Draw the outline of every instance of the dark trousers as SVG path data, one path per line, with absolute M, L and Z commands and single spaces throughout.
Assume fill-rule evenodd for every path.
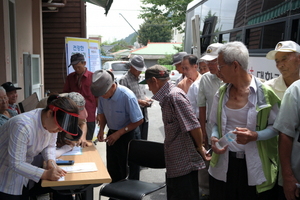
M 130 140 L 134 139 L 136 135 L 139 135 L 135 132 L 139 132 L 139 128 L 138 128 L 125 134 L 120 137 L 114 144 L 115 145 L 109 146 L 107 143 L 106 146 L 107 153 L 106 154 L 107 164 L 107 168 L 110 175 L 112 179 L 112 182 L 116 182 L 126 178 L 127 173 L 127 169 L 126 165 L 127 161 L 128 143 L 131 141 Z M 130 167 L 130 173 L 139 175 L 139 167 L 136 167 L 136 169 L 132 169 L 135 167 Z M 114 133 L 116 131 L 112 130 L 108 130 L 108 136 Z
M 183 176 L 172 178 L 168 178 L 166 179 L 167 189 L 167 199 L 170 200 L 199 200 L 199 196 L 198 179 L 198 171 L 193 171 L 188 174 Z
M 95 129 L 95 122 L 87 122 L 87 131 L 86 140 L 92 140 L 93 138 L 94 133 Z
M 256 190 L 256 186 L 249 186 L 248 183 L 247 168 L 246 163 L 246 159 L 241 159 L 230 156 L 229 157 L 228 169 L 227 176 L 227 181 L 225 182 L 216 179 L 210 176 L 209 180 L 210 196 L 210 200 L 229 200 L 227 199 L 234 200 L 272 200 L 277 198 L 276 195 L 277 194 L 273 189 L 257 194 Z
M 140 129 L 141 139 L 146 140 L 148 139 L 148 129 L 149 125 L 148 116 L 144 116 L 149 114 L 146 112 L 148 111 L 144 110 L 148 108 L 141 108 L 141 110 L 143 114 L 144 118 L 144 122 L 139 126 Z

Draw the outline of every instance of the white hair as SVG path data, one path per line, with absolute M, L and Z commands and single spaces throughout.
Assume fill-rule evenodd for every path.
M 245 71 L 249 70 L 248 69 L 248 65 L 249 53 L 247 48 L 243 43 L 238 41 L 233 41 L 235 42 L 230 42 L 225 44 L 219 48 L 218 53 L 223 55 L 224 61 L 226 64 L 230 64 L 236 61 L 240 64 Z
M 6 90 L 1 86 L 0 85 L 0 90 L 4 91 L 5 95 L 6 94 Z

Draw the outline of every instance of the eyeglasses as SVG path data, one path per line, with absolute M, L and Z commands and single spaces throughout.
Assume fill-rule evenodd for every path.
M 8 97 L 6 96 L 2 98 L 0 98 L 0 103 L 2 103 L 8 101 Z

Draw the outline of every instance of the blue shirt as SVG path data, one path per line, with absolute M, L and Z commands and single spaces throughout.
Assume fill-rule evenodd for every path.
M 118 84 L 115 92 L 111 98 L 107 99 L 103 98 L 104 97 L 99 97 L 98 108 L 98 114 L 104 114 L 106 119 L 108 128 L 114 130 L 118 130 L 128 125 L 128 124 L 137 122 L 144 118 L 135 95 L 131 90 L 126 87 Z
M 27 186 L 28 179 L 38 182 L 45 170 L 32 165 L 31 164 L 35 156 L 41 153 L 45 161 L 51 159 L 55 160 L 55 149 L 57 133 L 50 133 L 42 127 L 41 116 L 42 109 L 36 109 L 31 111 L 20 114 L 12 118 L 0 127 L 0 191 L 7 194 L 17 195 L 21 195 L 23 186 Z

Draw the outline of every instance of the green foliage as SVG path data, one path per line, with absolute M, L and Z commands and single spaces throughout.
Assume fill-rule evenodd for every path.
M 162 18 L 157 18 L 153 19 L 146 19 L 144 23 L 140 25 L 140 28 L 138 32 L 139 34 L 138 41 L 144 45 L 147 45 L 148 41 L 153 42 L 170 42 L 170 41 L 172 37 L 171 33 L 170 23 Z
M 176 68 L 176 67 L 172 65 L 164 65 L 162 66 L 166 67 L 169 71 L 177 69 Z
M 165 58 L 162 58 L 158 60 L 158 64 L 161 65 L 172 65 L 173 62 L 172 55 L 166 55 Z
M 183 32 L 184 30 L 185 29 L 181 26 L 185 21 L 187 5 L 193 0 L 141 0 L 141 1 L 145 6 L 141 6 L 142 10 L 141 12 L 143 12 L 138 16 L 141 18 L 146 20 L 147 19 L 154 19 L 158 16 L 162 16 L 163 18 L 171 23 L 171 28 L 175 27 L 179 31 Z
M 123 49 L 127 49 L 129 45 L 128 44 L 128 43 L 123 40 L 121 40 L 119 41 L 114 42 L 110 45 L 115 45 L 111 50 L 111 52 L 116 52 Z

